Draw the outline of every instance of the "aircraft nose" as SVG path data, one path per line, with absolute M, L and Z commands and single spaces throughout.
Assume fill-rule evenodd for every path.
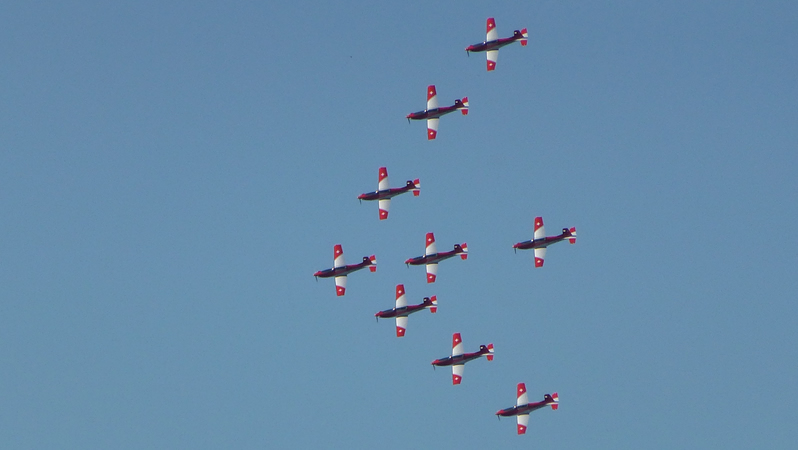
M 313 274 L 315 276 L 320 276 L 322 273 L 322 271 L 318 271 Z

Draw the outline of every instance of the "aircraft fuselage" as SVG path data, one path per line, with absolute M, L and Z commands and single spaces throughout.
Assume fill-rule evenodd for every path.
M 529 240 L 514 244 L 512 248 L 519 249 L 527 249 L 542 248 L 569 238 L 572 237 L 572 233 L 567 229 L 563 229 L 562 235 L 557 236 L 543 237 L 545 238 Z
M 422 310 L 431 305 L 427 304 L 424 303 L 416 305 L 410 305 L 402 307 L 381 311 L 375 314 L 376 317 L 383 318 L 390 318 L 407 316 L 411 314 Z
M 508 38 L 502 38 L 495 40 L 491 41 L 487 41 L 477 44 L 471 45 L 465 49 L 470 52 L 480 52 L 492 50 L 499 49 L 516 41 L 523 38 L 519 31 L 518 34 Z
M 454 356 L 450 356 L 445 358 L 439 359 L 434 360 L 431 364 L 437 366 L 447 366 L 461 364 L 471 361 L 489 353 L 488 349 L 484 348 L 477 352 L 471 353 L 465 353 L 461 355 Z
M 364 257 L 362 262 L 358 264 L 351 265 L 347 265 L 343 267 L 333 268 L 321 270 L 314 273 L 314 276 L 324 278 L 348 275 L 348 274 L 366 267 L 373 265 L 371 261 L 368 257 Z
M 386 190 L 369 192 L 370 193 L 364 193 L 358 196 L 358 199 L 363 200 L 374 200 L 389 199 L 412 190 L 416 188 L 412 181 L 407 181 L 407 185 L 403 187 L 399 188 L 391 188 Z
M 435 254 L 422 256 L 411 258 L 405 261 L 406 264 L 415 265 L 420 265 L 437 263 L 463 253 L 462 248 L 458 245 L 456 245 L 454 250 L 447 252 L 440 252 Z

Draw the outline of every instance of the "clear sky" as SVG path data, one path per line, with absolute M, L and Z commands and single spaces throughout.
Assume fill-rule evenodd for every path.
M 654 2 L 299 2 L 4 2 L 0 10 L 0 432 L 3 448 L 499 448 L 795 448 L 798 368 L 798 243 L 793 229 L 798 217 L 798 2 Z M 471 114 L 442 117 L 437 141 L 428 142 L 423 122 L 406 123 L 405 114 L 423 109 L 428 84 L 435 84 L 442 105 L 468 95 Z M 514 419 L 497 421 L 493 413 L 514 403 L 517 382 L 525 382 L 532 401 L 558 391 L 561 409 L 533 412 L 526 436 L 516 436 Z M 392 307 L 397 283 L 404 283 L 410 303 L 437 294 L 439 313 L 411 315 L 406 338 L 395 338 L 393 320 L 375 322 L 373 313 Z M 422 196 L 395 198 L 388 221 L 379 221 L 375 202 L 358 204 L 357 194 L 376 189 L 379 166 L 387 166 L 393 187 L 420 177 Z M 529 45 L 502 48 L 496 72 L 486 73 L 484 54 L 465 55 L 465 46 L 483 41 L 486 17 L 495 17 L 500 37 L 528 27 Z M 532 238 L 532 221 L 543 215 L 549 234 L 575 225 L 580 241 L 550 246 L 544 268 L 534 269 L 531 251 L 512 253 L 512 243 Z M 470 259 L 441 263 L 436 284 L 427 285 L 422 267 L 405 268 L 404 259 L 424 253 L 424 233 L 434 231 L 440 251 L 467 241 Z M 346 297 L 336 297 L 332 280 L 313 281 L 312 272 L 331 266 L 336 243 L 342 244 L 349 263 L 376 253 L 379 270 L 350 275 Z M 449 369 L 432 370 L 431 360 L 449 355 L 452 333 L 461 331 L 467 352 L 492 342 L 497 358 L 468 363 L 461 386 L 452 386 Z

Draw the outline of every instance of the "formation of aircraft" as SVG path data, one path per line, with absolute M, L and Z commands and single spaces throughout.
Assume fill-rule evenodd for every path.
M 375 314 L 376 318 L 396 318 L 396 337 L 403 337 L 406 332 L 408 320 L 408 316 L 413 313 L 421 311 L 428 308 L 432 314 L 437 312 L 437 296 L 424 297 L 422 304 L 412 305 L 407 305 L 404 286 L 403 284 L 396 285 L 396 293 L 395 308 L 387 310 L 380 311 Z
M 545 230 L 542 217 L 536 217 L 534 224 L 534 235 L 533 239 L 517 243 L 513 245 L 514 250 L 520 249 L 524 250 L 529 249 L 534 249 L 534 253 L 535 267 L 538 268 L 543 266 L 547 248 L 550 245 L 568 239 L 571 244 L 576 244 L 576 228 L 563 228 L 561 235 L 545 237 Z
M 522 46 L 526 46 L 528 41 L 528 36 L 527 29 L 515 30 L 512 37 L 507 38 L 498 38 L 498 34 L 494 18 L 488 18 L 486 26 L 486 40 L 482 43 L 470 45 L 465 49 L 467 53 L 474 52 L 487 52 L 487 71 L 491 71 L 495 70 L 499 49 L 514 42 L 519 41 Z
M 469 112 L 468 97 L 455 100 L 452 106 L 439 106 L 435 85 L 428 85 L 426 109 L 408 114 L 406 120 L 427 120 L 427 140 L 436 140 L 440 117 L 458 111 L 465 115 Z M 427 309 L 432 313 L 437 313 L 437 296 L 424 297 L 422 303 L 408 306 L 404 284 L 397 284 L 396 289 L 395 308 L 375 312 L 375 318 L 394 318 L 396 323 L 396 337 L 405 337 L 409 315 Z M 516 42 L 526 47 L 528 40 L 527 28 L 514 31 L 511 37 L 499 39 L 494 18 L 488 18 L 486 24 L 486 41 L 466 47 L 466 52 L 486 52 L 487 62 L 487 71 L 495 71 L 499 49 Z M 403 187 L 390 188 L 387 167 L 379 167 L 378 190 L 358 195 L 359 200 L 378 201 L 379 220 L 386 220 L 389 214 L 391 198 L 409 192 L 416 196 L 420 194 L 420 179 L 408 180 Z M 546 394 L 541 402 L 529 402 L 524 382 L 517 385 L 516 406 L 499 410 L 496 414 L 499 418 L 515 416 L 517 420 L 517 434 L 526 434 L 530 412 L 549 406 L 554 410 L 558 409 L 559 398 L 557 393 Z M 461 333 L 454 333 L 452 339 L 452 351 L 450 356 L 432 361 L 432 366 L 452 366 L 452 385 L 461 385 L 465 363 L 484 356 L 491 362 L 494 356 L 493 344 L 480 345 L 478 352 L 464 353 Z M 437 252 L 434 233 L 426 233 L 425 255 L 407 259 L 406 265 L 426 265 L 427 283 L 436 282 L 438 263 L 458 255 L 465 261 L 468 256 L 467 244 L 455 244 L 452 251 Z M 556 236 L 546 236 L 542 217 L 535 217 L 534 239 L 513 244 L 514 250 L 534 249 L 535 267 L 543 267 L 547 246 L 568 239 L 572 245 L 576 242 L 576 228 L 563 228 L 561 234 Z M 334 247 L 334 264 L 332 268 L 315 272 L 313 276 L 324 278 L 334 277 L 338 296 L 345 296 L 347 275 L 367 267 L 372 273 L 376 271 L 376 256 L 364 257 L 361 263 L 350 265 L 345 264 L 342 246 L 337 243 Z
M 379 173 L 378 190 L 373 192 L 363 193 L 358 196 L 358 200 L 378 200 L 379 214 L 380 221 L 387 219 L 392 198 L 396 196 L 407 192 L 412 191 L 414 196 L 419 196 L 420 192 L 420 183 L 419 179 L 412 180 L 408 180 L 405 186 L 400 188 L 390 188 L 388 180 L 388 173 L 386 167 L 379 167 Z
M 517 396 L 516 405 L 512 407 L 499 410 L 496 414 L 499 418 L 504 417 L 516 416 L 517 420 L 517 435 L 525 434 L 527 428 L 530 412 L 549 406 L 554 410 L 557 410 L 559 405 L 559 398 L 557 393 L 549 394 L 545 394 L 543 401 L 537 402 L 529 403 L 526 389 L 524 383 L 518 383 L 517 388 Z
M 408 122 L 411 120 L 427 120 L 427 127 L 428 131 L 427 136 L 428 140 L 432 140 L 436 138 L 438 128 L 439 118 L 444 115 L 460 110 L 463 116 L 468 114 L 468 98 L 465 97 L 461 100 L 457 99 L 452 106 L 439 107 L 435 85 L 430 85 L 427 89 L 427 106 L 425 110 L 414 112 L 407 115 Z
M 373 254 L 369 257 L 364 256 L 362 262 L 352 265 L 346 265 L 343 252 L 342 245 L 336 244 L 334 247 L 334 263 L 333 268 L 321 270 L 314 273 L 314 277 L 321 278 L 335 277 L 336 291 L 337 296 L 341 296 L 345 295 L 347 275 L 358 270 L 368 267 L 371 272 L 376 272 L 376 258 Z
M 409 258 L 404 263 L 408 265 L 425 265 L 427 274 L 427 283 L 434 283 L 437 275 L 437 266 L 439 262 L 455 256 L 459 254 L 462 260 L 466 260 L 468 255 L 468 250 L 466 242 L 461 245 L 455 244 L 452 251 L 438 253 L 436 247 L 434 235 L 432 232 L 426 234 L 426 242 L 425 255 L 417 257 Z
M 463 353 L 463 345 L 460 333 L 453 333 L 452 353 L 451 356 L 435 360 L 431 363 L 433 367 L 438 366 L 452 366 L 452 384 L 457 385 L 461 384 L 464 368 L 464 364 L 475 359 L 485 356 L 488 361 L 492 361 L 494 356 L 494 351 L 493 344 L 484 345 L 480 345 L 480 349 L 476 352 L 470 353 Z

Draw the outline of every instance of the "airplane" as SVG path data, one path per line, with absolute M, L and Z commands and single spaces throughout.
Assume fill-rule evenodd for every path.
M 515 30 L 512 37 L 506 38 L 498 38 L 498 35 L 494 18 L 487 18 L 487 32 L 486 41 L 481 43 L 468 46 L 465 50 L 470 56 L 470 52 L 478 52 L 487 51 L 487 71 L 491 71 L 495 70 L 499 49 L 516 41 L 520 41 L 522 46 L 526 46 L 528 36 L 527 29 Z
M 420 180 L 416 179 L 412 181 L 408 180 L 403 188 L 389 188 L 387 167 L 379 167 L 379 179 L 378 190 L 373 192 L 364 193 L 358 196 L 358 200 L 378 200 L 379 214 L 380 221 L 388 218 L 388 214 L 391 200 L 391 198 L 412 190 L 414 196 L 419 196 L 420 192 Z
M 319 277 L 324 278 L 335 277 L 336 290 L 337 296 L 341 296 L 345 295 L 347 275 L 348 274 L 366 267 L 372 272 L 376 272 L 376 258 L 374 254 L 369 257 L 364 256 L 362 262 L 352 265 L 346 265 L 341 244 L 334 245 L 334 268 L 321 270 L 314 273 L 314 277 Z
M 452 377 L 453 385 L 457 385 L 461 384 L 463 373 L 465 363 L 486 355 L 487 361 L 492 361 L 494 356 L 494 351 L 493 344 L 481 345 L 478 352 L 470 353 L 463 353 L 463 346 L 460 333 L 453 333 L 452 356 L 440 359 L 437 359 L 432 362 L 433 368 L 436 366 L 452 366 Z
M 374 315 L 377 319 L 382 318 L 396 318 L 396 337 L 402 337 L 405 335 L 408 321 L 408 316 L 413 313 L 429 308 L 431 313 L 437 313 L 437 296 L 423 298 L 423 303 L 416 305 L 407 305 L 403 283 L 396 286 L 396 303 L 395 308 L 378 312 Z
M 517 397 L 516 406 L 500 410 L 496 414 L 499 419 L 502 416 L 507 417 L 512 416 L 516 416 L 517 420 L 517 435 L 525 434 L 529 418 L 529 413 L 546 406 L 551 406 L 552 410 L 557 410 L 559 400 L 557 392 L 550 395 L 545 393 L 543 401 L 539 402 L 529 403 L 525 385 L 524 383 L 518 383 L 517 388 Z
M 576 244 L 576 227 L 562 229 L 562 234 L 558 236 L 554 236 L 546 237 L 542 217 L 536 217 L 534 227 L 534 239 L 517 243 L 513 245 L 514 251 L 518 249 L 534 249 L 535 261 L 535 268 L 543 267 L 547 246 L 568 239 L 571 244 Z
M 411 113 L 406 116 L 407 120 L 427 120 L 428 136 L 428 140 L 434 140 L 437 134 L 439 118 L 444 115 L 460 109 L 463 116 L 468 114 L 468 98 L 464 97 L 462 100 L 456 99 L 453 106 L 443 107 L 439 107 L 436 92 L 435 85 L 430 85 L 427 89 L 427 107 L 425 110 Z
M 459 254 L 462 260 L 466 260 L 468 255 L 468 248 L 466 242 L 461 245 L 455 243 L 453 251 L 438 253 L 437 251 L 433 233 L 426 233 L 426 244 L 425 255 L 407 259 L 404 264 L 411 265 L 426 265 L 427 279 L 427 283 L 434 283 L 436 279 L 438 261 L 439 262 Z

